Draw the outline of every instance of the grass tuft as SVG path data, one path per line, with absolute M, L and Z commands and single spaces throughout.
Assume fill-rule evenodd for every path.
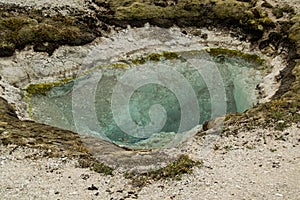
M 126 178 L 132 179 L 133 186 L 140 187 L 144 186 L 148 183 L 152 181 L 156 181 L 164 179 L 170 179 L 179 180 L 181 179 L 183 174 L 188 174 L 192 172 L 194 166 L 201 166 L 203 163 L 200 161 L 195 161 L 191 159 L 188 155 L 180 155 L 177 160 L 171 163 L 165 167 L 160 169 L 141 174 L 127 173 L 125 175 Z
M 98 173 L 102 173 L 106 175 L 113 175 L 113 169 L 110 167 L 102 163 L 98 163 L 98 162 L 94 164 L 91 169 L 96 172 Z

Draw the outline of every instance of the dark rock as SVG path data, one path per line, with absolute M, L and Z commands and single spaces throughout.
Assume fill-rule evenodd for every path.
M 93 1 L 96 5 L 100 7 L 109 8 L 109 5 L 107 1 L 105 0 L 93 0 Z
M 84 180 L 86 180 L 90 178 L 91 177 L 87 174 L 81 174 L 80 177 L 81 178 Z
M 205 40 L 209 39 L 208 38 L 208 34 L 205 33 L 201 35 L 201 38 Z
M 270 42 L 269 40 L 264 40 L 260 42 L 259 45 L 259 49 L 261 50 L 269 46 Z
M 154 3 L 154 5 L 161 7 L 167 7 L 168 5 L 167 1 L 165 0 L 155 0 Z
M 277 19 L 281 18 L 282 16 L 283 18 L 283 11 L 279 8 L 274 8 L 272 11 L 272 13 L 276 18 Z
M 129 191 L 128 194 L 135 194 L 135 192 L 133 191 Z
M 18 118 L 17 115 L 14 110 L 12 106 L 10 106 L 6 100 L 1 97 L 0 98 L 0 115 L 5 114 L 6 114 L 12 117 L 17 118 Z
M 37 43 L 33 48 L 35 52 L 47 52 L 50 57 L 59 46 L 58 44 L 52 43 Z
M 88 190 L 97 190 L 99 189 L 92 184 L 92 186 L 88 187 Z
M 282 8 L 281 6 L 281 10 L 286 13 L 295 14 L 295 11 L 293 7 L 287 4 L 285 4 L 285 6 L 284 4 Z
M 293 25 L 293 22 L 289 21 L 281 21 L 279 22 L 280 28 L 280 33 L 283 35 L 287 35 L 290 29 Z
M 14 45 L 1 45 L 1 42 L 0 45 L 0 57 L 8 57 L 13 55 L 15 50 L 15 49 Z
M 243 2 L 252 2 L 254 0 L 238 0 L 236 1 Z
M 292 73 L 292 72 L 296 65 L 296 63 L 292 61 L 291 60 L 288 64 L 288 66 L 281 71 L 280 72 L 281 83 L 282 83 L 279 88 L 276 92 L 274 96 L 273 95 L 273 99 L 277 99 L 279 98 L 290 89 L 291 85 L 295 80 L 296 78 Z
M 268 2 L 266 1 L 262 3 L 262 7 L 271 8 L 273 8 L 273 6 Z
M 255 18 L 260 18 L 261 16 L 260 11 L 259 13 L 258 8 L 257 10 L 256 8 L 252 10 L 252 12 Z
M 275 32 L 271 32 L 270 34 L 269 32 L 269 37 L 268 35 L 270 43 L 272 43 L 275 47 L 277 50 L 279 45 L 280 44 L 282 39 L 282 35 L 279 33 Z

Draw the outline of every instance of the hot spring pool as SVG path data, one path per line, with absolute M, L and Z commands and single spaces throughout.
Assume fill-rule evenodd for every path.
M 256 85 L 261 82 L 262 77 L 259 63 L 248 60 L 243 57 L 222 54 L 213 56 L 205 51 L 186 51 L 182 52 L 164 52 L 150 54 L 146 56 L 117 62 L 82 70 L 74 79 L 53 84 L 53 86 L 42 93 L 34 93 L 28 94 L 29 114 L 33 120 L 76 132 L 85 135 L 91 135 L 114 143 L 120 146 L 136 149 L 142 149 L 167 147 L 177 144 L 196 132 L 192 130 L 210 119 L 232 112 L 243 112 L 257 103 Z

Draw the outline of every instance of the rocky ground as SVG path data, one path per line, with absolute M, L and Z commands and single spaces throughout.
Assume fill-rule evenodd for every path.
M 109 168 L 101 168 L 100 172 L 108 174 L 98 173 L 90 169 L 95 167 L 95 158 L 89 154 L 82 141 L 89 142 L 89 138 L 81 139 L 77 134 L 36 123 L 18 120 L 13 107 L 9 106 L 5 100 L 0 99 L 0 193 L 1 199 L 143 199 L 300 199 L 300 113 L 299 98 L 300 79 L 299 62 L 300 46 L 299 17 L 290 18 L 289 9 L 282 9 L 285 2 L 290 5 L 299 13 L 300 0 L 289 0 L 281 1 L 269 0 L 269 5 L 262 1 L 258 1 L 258 5 L 265 3 L 263 7 L 272 20 L 284 21 L 289 20 L 295 21 L 289 32 L 287 37 L 294 40 L 294 51 L 290 51 L 289 66 L 281 76 L 282 84 L 277 95 L 278 99 L 254 108 L 240 116 L 227 116 L 224 128 L 220 131 L 213 128 L 200 133 L 186 142 L 175 150 L 169 150 L 169 155 L 184 154 L 188 155 L 194 160 L 198 160 L 204 163 L 194 167 L 191 173 L 183 175 L 180 180 L 169 178 L 154 180 L 150 179 L 142 183 L 135 181 L 140 179 L 136 177 L 131 179 L 124 173 L 124 169 L 118 168 L 118 160 L 114 160 L 116 169 L 111 173 Z M 1 56 L 12 55 L 17 48 L 17 54 L 26 54 L 28 49 L 22 50 L 24 44 L 32 44 L 34 49 L 52 54 L 55 49 L 64 44 L 79 45 L 85 44 L 97 37 L 106 33 L 102 22 L 91 20 L 90 25 L 101 24 L 102 30 L 95 30 L 92 25 L 87 31 L 83 28 L 87 18 L 77 18 L 73 21 L 67 21 L 59 19 L 40 20 L 41 14 L 33 14 L 34 21 L 26 21 L 26 28 L 38 27 L 34 30 L 38 39 L 31 38 L 25 41 L 16 40 L 7 36 L 15 29 L 1 32 L 1 36 L 8 37 L 0 43 Z M 51 5 L 44 1 L 30 1 L 15 1 L 17 5 L 40 9 L 46 6 L 45 17 L 59 13 L 63 16 L 73 13 L 75 8 L 84 12 L 95 10 L 106 14 L 99 17 L 106 23 L 111 21 L 112 25 L 117 25 L 124 21 L 134 25 L 140 25 L 133 20 L 139 17 L 160 25 L 168 25 L 170 21 L 159 20 L 153 16 L 153 7 L 149 7 L 149 12 L 139 12 L 145 10 L 139 0 L 133 7 L 131 2 L 127 4 L 122 1 L 94 1 L 92 10 L 90 1 L 51 1 Z M 156 155 L 151 164 L 157 162 L 164 167 L 175 158 L 163 158 L 167 154 L 127 151 L 111 145 L 99 150 L 110 155 L 115 152 L 124 157 L 133 157 L 136 163 L 141 159 L 146 162 L 147 158 Z M 264 28 L 271 28 L 264 14 L 253 12 L 259 20 L 252 21 L 251 30 L 260 33 L 263 27 L 263 37 L 256 45 L 266 54 L 274 51 L 276 43 Z M 54 29 L 56 36 L 50 35 L 46 42 L 38 38 L 39 26 L 47 28 L 60 25 L 67 34 Z M 178 1 L 155 1 L 159 8 L 157 13 L 162 12 L 166 18 L 172 16 L 172 10 L 167 9 Z M 0 92 L 6 89 L 12 97 L 18 92 L 18 79 L 13 85 L 6 83 L 0 86 Z M 193 17 L 185 10 L 182 14 L 183 20 L 175 21 L 180 25 L 185 24 L 186 20 Z M 2 60 L 5 64 L 16 63 L 18 57 L 14 55 L 13 60 L 9 57 Z M 236 1 L 228 1 L 216 5 L 231 7 Z M 248 14 L 235 15 L 229 12 L 230 18 L 239 18 Z M 227 17 L 227 13 L 218 13 L 217 18 Z M 2 13 L 3 17 L 10 17 L 12 10 L 7 13 Z M 193 3 L 183 8 L 194 10 Z M 12 4 L 8 1 L 0 0 L 5 5 Z M 273 12 L 275 6 L 282 8 Z M 81 29 L 73 29 L 74 24 Z M 78 43 L 77 36 L 83 39 Z M 57 10 L 56 6 L 64 8 Z M 82 40 L 88 36 L 89 40 Z M 25 20 L 21 19 L 22 25 Z M 207 125 L 211 128 L 216 126 Z

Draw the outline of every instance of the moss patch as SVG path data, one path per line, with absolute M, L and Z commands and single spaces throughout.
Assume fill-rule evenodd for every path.
M 31 10 L 26 10 L 17 6 L 6 6 L 0 9 L 0 56 L 11 56 L 15 49 L 23 49 L 26 45 L 33 44 L 36 51 L 43 51 L 47 52 L 51 55 L 56 48 L 60 45 L 82 45 L 90 42 L 98 36 L 101 35 L 101 31 L 107 31 L 108 27 L 101 21 L 103 20 L 109 24 L 116 24 L 125 27 L 128 23 L 137 26 L 143 26 L 145 22 L 165 27 L 169 27 L 175 24 L 182 26 L 200 26 L 213 25 L 217 24 L 226 27 L 240 27 L 255 40 L 260 39 L 264 31 L 268 30 L 275 27 L 274 23 L 263 10 L 257 7 L 253 8 L 253 1 L 245 2 L 234 0 L 207 0 L 175 1 L 172 3 L 164 3 L 164 6 L 155 0 L 95 0 L 96 4 L 107 10 L 97 13 L 97 19 L 81 11 L 75 10 L 73 15 L 65 16 L 59 14 L 49 17 L 44 17 L 42 11 L 33 9 Z M 289 8 L 281 8 L 285 11 L 291 12 Z
M 13 5 L 6 5 L 0 9 L 0 56 L 9 56 L 13 55 L 15 49 L 22 49 L 27 45 L 42 45 L 47 42 L 51 44 L 48 48 L 46 44 L 43 50 L 51 55 L 55 49 L 53 46 L 66 45 L 64 44 L 73 45 L 82 45 L 92 41 L 98 33 L 95 28 L 93 29 L 91 25 L 83 23 L 79 16 L 63 16 L 58 14 L 52 17 L 44 17 L 41 12 L 34 10 L 30 10 Z
M 43 124 L 36 123 L 31 121 L 20 121 L 17 116 L 13 109 L 4 99 L 0 98 L 0 127 L 6 134 L 0 134 L 0 144 L 5 145 L 13 144 L 21 146 L 24 146 L 46 150 L 45 156 L 54 157 L 59 157 L 63 156 L 74 157 L 78 158 L 79 157 L 85 158 L 89 157 L 87 150 L 81 141 L 79 135 L 72 132 L 53 127 Z
M 105 2 L 106 6 L 110 8 L 112 14 L 104 14 L 106 15 L 99 14 L 106 22 L 124 26 L 124 22 L 137 26 L 143 26 L 145 22 L 149 22 L 152 24 L 166 27 L 170 27 L 174 24 L 181 26 L 200 26 L 216 24 L 222 25 L 227 27 L 238 26 L 245 30 L 249 34 L 258 39 L 262 36 L 262 32 L 270 28 L 275 26 L 274 22 L 268 17 L 266 12 L 259 8 L 253 9 L 253 2 L 244 2 L 233 0 L 203 0 L 181 1 L 175 1 L 169 4 L 168 3 L 163 5 L 154 0 L 130 0 L 126 1 L 116 0 L 107 0 Z
M 238 130 L 242 130 L 246 131 L 253 130 L 259 128 L 269 128 L 282 131 L 293 124 L 296 123 L 296 124 L 300 122 L 300 112 L 299 114 L 300 106 L 300 102 L 282 98 L 280 99 L 271 101 L 257 106 L 253 108 L 242 114 L 237 115 L 231 114 L 226 117 L 226 127 L 224 130 L 224 135 L 237 134 Z M 235 124 L 239 126 L 230 127 Z
M 295 16 L 291 20 L 294 24 L 289 31 L 289 38 L 295 42 L 297 46 L 296 45 L 297 49 L 296 52 L 299 56 L 300 54 L 300 14 L 299 14 Z
M 96 162 L 98 163 L 93 164 L 92 168 L 91 169 L 96 172 L 98 173 L 102 173 L 106 175 L 112 175 L 113 171 L 114 170 L 110 167 L 102 163 Z
M 134 186 L 141 187 L 152 181 L 157 181 L 163 179 L 173 179 L 180 180 L 183 174 L 187 174 L 192 172 L 193 167 L 202 165 L 202 162 L 198 161 L 193 161 L 195 160 L 190 159 L 188 155 L 180 155 L 177 160 L 169 164 L 165 167 L 157 170 L 141 174 L 127 173 L 125 175 L 126 178 L 130 178 L 131 179 Z

